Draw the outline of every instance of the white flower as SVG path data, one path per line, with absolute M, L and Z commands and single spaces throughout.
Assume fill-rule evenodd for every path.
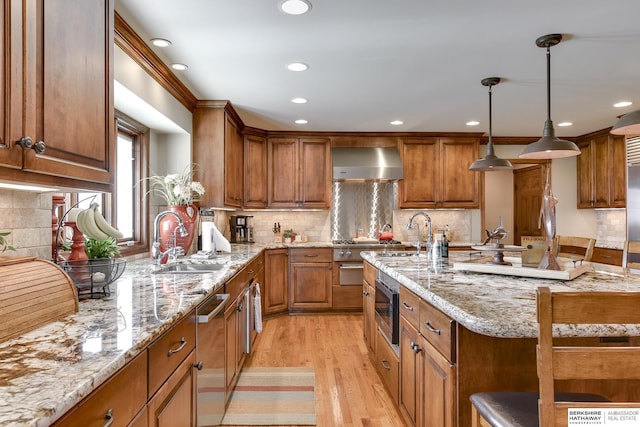
M 203 195 L 205 192 L 205 190 L 201 183 L 197 181 L 193 181 L 191 184 L 191 190 L 199 195 Z
M 192 181 L 192 168 L 196 165 L 191 165 L 186 167 L 182 174 L 167 174 L 166 176 L 156 175 L 148 178 L 151 184 L 149 192 L 153 192 L 164 198 L 168 205 L 190 205 L 193 201 L 194 194 L 200 195 L 204 194 L 205 190 L 201 183 L 196 181 Z

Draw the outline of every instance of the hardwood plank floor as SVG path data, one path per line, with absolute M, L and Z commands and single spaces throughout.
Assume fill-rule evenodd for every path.
M 263 321 L 263 332 L 259 334 L 251 356 L 246 362 L 244 366 L 263 367 L 294 366 L 310 366 L 315 367 L 317 427 L 350 426 L 378 426 L 382 427 L 405 426 L 400 414 L 371 362 L 363 338 L 361 313 L 354 314 L 334 314 L 282 315 L 268 318 Z

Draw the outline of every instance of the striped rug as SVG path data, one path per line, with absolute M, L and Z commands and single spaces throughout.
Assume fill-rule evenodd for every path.
M 226 411 L 222 424 L 227 425 L 316 425 L 315 397 L 315 374 L 313 368 L 305 367 L 285 367 L 275 368 L 247 367 L 242 370 Z

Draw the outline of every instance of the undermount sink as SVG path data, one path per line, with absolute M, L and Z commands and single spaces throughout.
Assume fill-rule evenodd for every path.
M 225 266 L 222 264 L 171 264 L 154 271 L 153 274 L 202 274 L 209 273 L 221 270 Z

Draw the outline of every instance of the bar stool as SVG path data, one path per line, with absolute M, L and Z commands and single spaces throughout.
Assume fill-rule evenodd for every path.
M 640 241 L 632 241 L 626 240 L 624 246 L 622 264 L 623 269 L 624 268 L 636 269 L 640 270 Z
M 556 255 L 560 257 L 584 259 L 586 261 L 590 261 L 592 257 L 593 251 L 595 244 L 595 239 L 593 238 L 569 236 L 557 236 L 556 248 L 555 251 Z

